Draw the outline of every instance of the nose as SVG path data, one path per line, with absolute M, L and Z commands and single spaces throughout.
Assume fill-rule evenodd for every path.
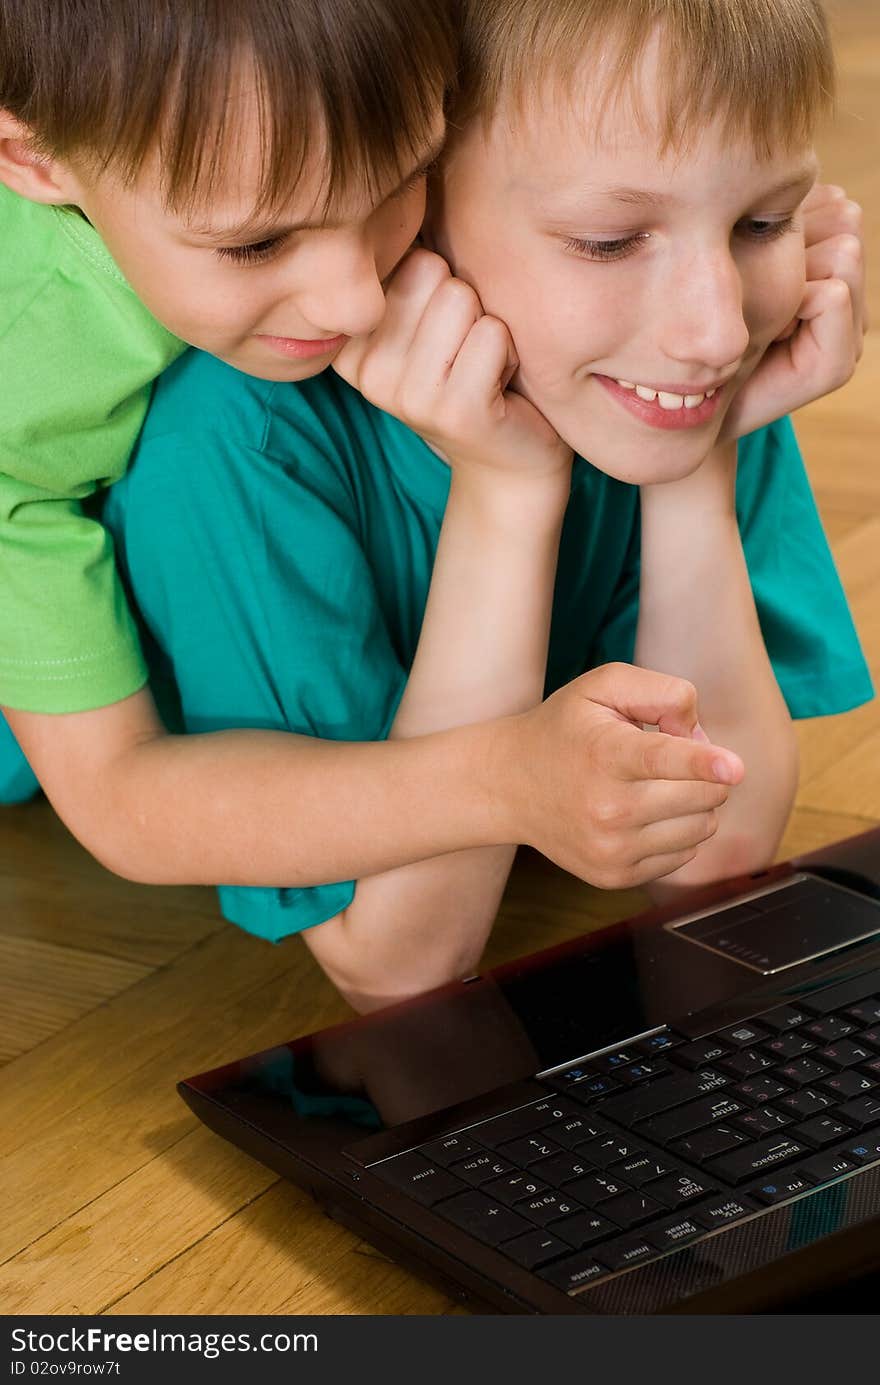
M 743 286 L 738 266 L 727 247 L 707 247 L 702 251 L 688 256 L 664 291 L 664 318 L 661 342 L 666 354 L 676 362 L 719 371 L 738 365 L 748 349 L 750 334 L 744 315 Z
M 326 243 L 320 261 L 315 264 L 307 288 L 298 294 L 298 307 L 312 325 L 331 335 L 359 336 L 374 331 L 381 321 L 385 310 L 385 297 L 373 250 L 364 237 L 342 237 L 332 248 Z

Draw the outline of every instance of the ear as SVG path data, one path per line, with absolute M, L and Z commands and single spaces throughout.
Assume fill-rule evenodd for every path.
M 76 180 L 66 166 L 50 157 L 38 152 L 32 130 L 0 107 L 0 181 L 17 193 L 33 201 L 58 205 L 77 203 L 77 187 Z

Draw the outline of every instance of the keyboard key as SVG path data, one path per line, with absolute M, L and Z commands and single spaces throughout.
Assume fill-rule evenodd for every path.
M 871 1048 L 880 1050 L 880 1025 L 876 1025 L 860 1032 L 857 1036 L 858 1041 L 863 1044 L 870 1046 Z
M 831 986 L 799 1000 L 798 1004 L 816 1015 L 823 1015 L 852 1006 L 858 1001 L 862 1001 L 880 991 L 880 970 L 867 973 L 863 973 L 847 981 Z
M 523 1171 L 515 1171 L 508 1175 L 483 1185 L 482 1190 L 486 1196 L 510 1206 L 521 1200 L 550 1190 L 547 1184 Z
M 713 1069 L 702 1069 L 694 1073 L 678 1075 L 613 1097 L 603 1104 L 602 1115 L 625 1126 L 632 1126 L 643 1120 L 729 1085 L 729 1077 Z
M 779 1108 L 796 1117 L 802 1119 L 818 1114 L 833 1104 L 833 1096 L 811 1088 L 803 1088 L 798 1092 L 792 1093 L 779 1101 Z
M 788 1093 L 791 1089 L 768 1073 L 759 1073 L 739 1084 L 732 1090 L 731 1095 L 754 1104 L 767 1104 Z
M 818 1082 L 824 1077 L 828 1076 L 830 1069 L 809 1057 L 801 1057 L 778 1069 L 776 1075 L 793 1086 L 811 1085 Z
M 541 1226 L 547 1226 L 561 1218 L 583 1210 L 581 1205 L 566 1197 L 560 1192 L 552 1190 L 515 1204 L 514 1211 Z
M 658 1061 L 642 1061 L 631 1066 L 617 1069 L 615 1071 L 615 1080 L 623 1086 L 631 1086 L 639 1082 L 657 1079 L 671 1074 L 674 1070 L 669 1063 Z
M 514 1171 L 510 1163 L 492 1153 L 484 1150 L 468 1158 L 451 1165 L 449 1171 L 467 1183 L 476 1186 Z
M 838 1108 L 836 1114 L 844 1121 L 857 1130 L 872 1126 L 880 1120 L 880 1097 L 874 1094 L 853 1099 Z
M 822 1091 L 829 1093 L 834 1100 L 847 1099 L 862 1095 L 871 1090 L 877 1085 L 874 1079 L 864 1074 L 851 1069 L 841 1071 L 824 1079 L 820 1085 Z
M 817 1047 L 817 1042 L 815 1038 L 810 1038 L 796 1032 L 786 1032 L 769 1041 L 763 1046 L 766 1052 L 773 1054 L 777 1060 L 786 1061 L 811 1051 Z
M 770 1037 L 769 1032 L 760 1025 L 746 1022 L 718 1031 L 713 1037 L 718 1041 L 731 1047 L 740 1048 L 747 1047 L 760 1042 Z
M 749 1048 L 741 1050 L 718 1064 L 719 1069 L 738 1080 L 752 1076 L 756 1073 L 773 1067 L 775 1063 L 779 1061 L 777 1057 L 769 1055 L 758 1049 Z
M 553 1235 L 545 1231 L 532 1231 L 504 1243 L 498 1247 L 501 1252 L 529 1270 L 534 1270 L 547 1263 L 570 1253 L 570 1246 Z
M 700 1039 L 679 1047 L 675 1055 L 675 1062 L 691 1070 L 711 1065 L 719 1059 L 728 1055 L 731 1050 L 726 1046 L 718 1043 L 713 1039 Z
M 806 1033 L 815 1038 L 825 1043 L 845 1037 L 853 1032 L 855 1028 L 855 1024 L 839 1017 L 831 1015 L 813 1021 L 804 1027 Z
M 625 1135 L 611 1135 L 607 1137 L 592 1141 L 583 1151 L 584 1155 L 595 1165 L 599 1168 L 605 1169 L 642 1151 L 635 1140 Z
M 735 1127 L 754 1137 L 770 1134 L 790 1124 L 792 1120 L 792 1115 L 769 1106 L 765 1106 L 748 1111 L 734 1121 Z
M 617 1234 L 621 1228 L 602 1214 L 592 1211 L 583 1211 L 553 1223 L 552 1228 L 553 1234 L 565 1241 L 571 1249 L 584 1249 Z
M 653 1226 L 646 1231 L 645 1235 L 657 1249 L 664 1251 L 688 1242 L 705 1234 L 704 1229 L 694 1218 L 680 1215 Z
M 849 1039 L 842 1039 L 826 1047 L 817 1053 L 817 1059 L 829 1067 L 845 1069 L 863 1063 L 867 1063 L 875 1056 L 873 1051 Z
M 468 1136 L 487 1148 L 496 1149 L 502 1144 L 545 1128 L 552 1123 L 579 1116 L 581 1112 L 580 1106 L 564 1096 L 542 1100 L 483 1122 L 467 1132 Z
M 491 1200 L 478 1190 L 469 1190 L 464 1193 L 440 1203 L 434 1209 L 438 1215 L 452 1222 L 479 1240 L 493 1246 L 533 1230 L 533 1226 L 524 1218 L 499 1202 Z
M 871 1076 L 872 1080 L 880 1080 L 880 1057 L 874 1057 L 870 1062 L 863 1064 L 863 1070 L 866 1074 Z
M 631 1046 L 638 1052 L 649 1056 L 679 1046 L 683 1041 L 681 1037 L 665 1030 L 648 1037 Z
M 674 1152 L 687 1161 L 700 1165 L 718 1155 L 747 1142 L 748 1136 L 742 1132 L 725 1125 L 709 1127 L 693 1133 L 688 1137 L 677 1142 L 673 1147 Z
M 499 1153 L 513 1165 L 530 1166 L 551 1155 L 561 1153 L 561 1147 L 548 1137 L 540 1133 L 515 1140 L 502 1146 Z
M 846 1159 L 850 1159 L 857 1165 L 872 1163 L 880 1159 L 880 1127 L 870 1131 L 865 1131 L 858 1139 L 851 1142 L 844 1147 L 841 1152 Z
M 766 1205 L 772 1205 L 786 1200 L 810 1189 L 813 1185 L 808 1176 L 802 1172 L 792 1171 L 781 1176 L 779 1180 L 770 1181 L 751 1190 L 751 1195 L 758 1201 Z
M 575 1085 L 571 1090 L 571 1094 L 580 1102 L 585 1105 L 620 1090 L 619 1084 L 610 1076 L 604 1075 L 595 1075 Z
M 605 1173 L 595 1173 L 566 1186 L 566 1193 L 591 1208 L 614 1196 L 629 1190 L 628 1184 Z
M 602 1246 L 602 1256 L 612 1270 L 618 1270 L 657 1256 L 657 1249 L 644 1237 L 632 1236 L 607 1243 Z
M 567 1094 L 573 1087 L 588 1078 L 596 1075 L 591 1067 L 575 1066 L 542 1079 L 549 1086 L 560 1092 Z
M 717 1187 L 711 1180 L 678 1172 L 650 1184 L 648 1190 L 652 1196 L 669 1208 L 674 1209 L 715 1192 Z
M 568 1258 L 545 1267 L 539 1270 L 540 1277 L 567 1293 L 579 1288 L 607 1274 L 609 1268 L 587 1253 L 579 1253 Z
M 880 1020 L 880 998 L 876 995 L 847 1008 L 845 1014 L 858 1025 L 872 1025 Z
M 540 1176 L 546 1182 L 557 1188 L 594 1170 L 595 1165 L 583 1157 L 575 1153 L 566 1151 L 542 1161 L 540 1165 Z
M 603 1126 L 592 1120 L 585 1112 L 578 1116 L 554 1123 L 552 1127 L 552 1137 L 557 1144 L 569 1150 L 575 1149 L 579 1146 L 595 1139 L 602 1135 L 607 1135 L 611 1133 L 607 1126 Z
M 815 1117 L 793 1128 L 792 1134 L 817 1149 L 822 1149 L 831 1144 L 837 1143 L 853 1132 L 851 1127 L 833 1117 Z
M 754 1210 L 749 1200 L 724 1195 L 696 1209 L 691 1216 L 702 1226 L 711 1230 L 737 1222 Z
M 647 1221 L 664 1211 L 664 1206 L 647 1193 L 634 1190 L 609 1200 L 602 1204 L 602 1212 L 623 1229 L 629 1229 Z
M 763 1026 L 775 1033 L 780 1033 L 798 1026 L 810 1018 L 807 1012 L 791 1006 L 780 1006 L 759 1016 L 760 1021 Z
M 465 1157 L 482 1152 L 482 1147 L 471 1138 L 459 1135 L 452 1135 L 431 1142 L 419 1147 L 419 1153 L 429 1160 L 447 1166 Z
M 417 1151 L 397 1156 L 372 1166 L 370 1171 L 424 1205 L 429 1206 L 464 1189 L 466 1185 L 441 1166 L 423 1158 Z
M 613 1074 L 616 1068 L 624 1068 L 637 1062 L 639 1057 L 638 1052 L 626 1050 L 621 1050 L 605 1054 L 591 1059 L 591 1064 L 600 1074 Z
M 698 1100 L 664 1113 L 640 1125 L 638 1131 L 639 1135 L 661 1144 L 666 1144 L 717 1121 L 726 1121 L 747 1110 L 744 1104 L 731 1098 L 726 1092 Z
M 829 1181 L 854 1168 L 855 1164 L 850 1160 L 835 1152 L 826 1152 L 817 1154 L 811 1159 L 798 1166 L 794 1172 L 800 1172 L 812 1179 L 815 1184 Z
M 673 1171 L 673 1165 L 648 1153 L 638 1153 L 616 1165 L 613 1165 L 609 1171 L 611 1175 L 636 1188 L 640 1187 Z
M 759 1177 L 764 1173 L 809 1152 L 805 1144 L 781 1135 L 768 1137 L 761 1141 L 733 1150 L 713 1161 L 710 1170 L 732 1184 L 740 1183 L 751 1177 Z

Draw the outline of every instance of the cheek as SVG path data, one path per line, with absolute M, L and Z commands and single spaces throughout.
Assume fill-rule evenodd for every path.
M 796 314 L 803 298 L 806 279 L 804 248 L 801 240 L 792 245 L 781 244 L 777 254 L 767 256 L 749 278 L 750 325 L 753 338 L 766 344 L 787 326 Z

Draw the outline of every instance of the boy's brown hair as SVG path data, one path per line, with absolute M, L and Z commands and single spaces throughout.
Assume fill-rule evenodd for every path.
M 229 94 L 253 76 L 261 128 L 262 161 L 259 211 L 285 199 L 318 144 L 326 162 L 326 209 L 351 180 L 361 180 L 372 192 L 401 177 L 432 140 L 437 109 L 454 77 L 457 51 L 448 0 L 49 0 L 2 0 L 0 7 L 0 105 L 31 129 L 40 151 L 61 159 L 76 155 L 131 180 L 158 140 L 165 197 L 169 206 L 187 206 L 210 197 L 235 136 L 235 109 Z
M 649 40 L 657 33 L 660 88 L 664 93 L 659 152 L 687 146 L 688 132 L 719 116 L 727 135 L 748 131 L 759 154 L 768 155 L 775 145 L 794 146 L 810 142 L 818 116 L 832 103 L 834 64 L 826 20 L 820 0 L 462 0 L 462 62 L 454 122 L 462 124 L 475 115 L 489 120 L 504 102 L 521 111 L 544 78 L 550 75 L 562 90 L 573 94 L 576 79 L 588 63 L 590 95 L 597 98 L 603 115 L 624 93 L 632 100 L 634 110 L 642 118 L 637 81 L 639 60 Z

